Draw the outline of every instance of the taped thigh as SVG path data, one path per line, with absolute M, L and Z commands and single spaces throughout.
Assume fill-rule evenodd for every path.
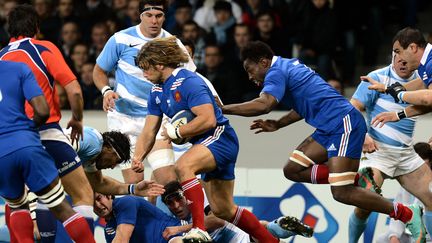
M 314 165 L 315 163 L 309 158 L 301 151 L 297 150 L 294 150 L 289 159 L 294 162 L 302 166 L 307 168 Z
M 46 193 L 42 195 L 37 195 L 39 196 L 39 200 L 49 208 L 52 208 L 57 206 L 61 203 L 62 203 L 65 198 L 64 188 L 59 180 L 56 186 Z
M 344 172 L 340 173 L 329 173 L 329 177 L 328 180 L 330 185 L 333 186 L 343 186 L 347 185 L 354 184 L 355 178 L 357 174 L 357 172 Z
M 19 208 L 23 206 L 28 203 L 27 194 L 27 190 L 24 190 L 24 192 L 20 199 L 15 200 L 5 199 L 5 200 L 8 204 L 10 208 L 15 208 L 13 209 Z
M 174 153 L 172 149 L 160 149 L 150 153 L 147 157 L 148 162 L 153 171 L 157 169 L 175 164 L 174 155 Z

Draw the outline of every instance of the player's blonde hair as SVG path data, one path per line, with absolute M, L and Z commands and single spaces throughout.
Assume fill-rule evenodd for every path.
M 148 70 L 148 69 L 157 65 L 162 65 L 167 67 L 176 68 L 189 61 L 189 56 L 185 52 L 177 43 L 175 36 L 171 36 L 164 38 L 158 38 L 148 42 L 142 47 L 137 56 L 136 61 L 137 65 L 144 70 Z

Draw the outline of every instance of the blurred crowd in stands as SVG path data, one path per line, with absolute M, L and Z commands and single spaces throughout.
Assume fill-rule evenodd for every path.
M 378 66 L 377 58 L 383 39 L 383 31 L 387 25 L 394 25 L 400 28 L 407 26 L 416 26 L 418 10 L 426 7 L 429 3 L 425 0 L 384 0 L 380 1 L 366 0 L 234 0 L 168 0 L 169 4 L 164 29 L 185 41 L 193 43 L 195 47 L 194 60 L 200 73 L 206 76 L 214 85 L 225 104 L 247 101 L 257 96 L 261 89 L 250 82 L 239 58 L 239 50 L 250 40 L 260 40 L 269 44 L 277 55 L 290 58 L 295 57 L 311 67 L 325 79 L 338 86 L 342 92 L 344 86 L 355 84 L 359 81 L 354 77 L 356 65 Z M 29 3 L 34 5 L 41 19 L 41 29 L 37 38 L 49 40 L 58 45 L 64 56 L 81 83 L 85 101 L 85 109 L 101 109 L 102 98 L 99 90 L 93 85 L 92 72 L 95 61 L 108 39 L 117 31 L 140 23 L 139 0 L 34 0 L 30 1 L 0 0 L 0 47 L 7 45 L 7 14 L 16 4 Z M 67 102 L 64 98 L 63 108 L 67 108 Z

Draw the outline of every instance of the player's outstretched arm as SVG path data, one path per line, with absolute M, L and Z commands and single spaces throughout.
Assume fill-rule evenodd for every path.
M 135 148 L 134 156 L 133 154 L 132 159 L 132 169 L 138 173 L 143 172 L 144 168 L 142 162 L 151 150 L 155 142 L 156 136 L 159 129 L 162 121 L 162 117 L 157 116 L 153 115 L 148 115 L 143 129 L 138 137 Z
M 166 227 L 162 234 L 162 237 L 166 240 L 167 240 L 171 237 L 180 233 L 187 232 L 192 229 L 192 224 L 187 224 L 189 225 L 174 226 Z
M 82 122 L 83 116 L 83 97 L 82 93 L 81 88 L 77 80 L 74 80 L 66 85 L 64 88 L 66 92 L 71 109 L 72 113 L 72 116 L 70 120 L 67 125 L 67 128 L 72 128 L 71 135 L 71 140 L 72 144 L 77 143 L 83 136 L 83 126 Z
M 403 102 L 415 105 L 428 106 L 432 107 L 432 89 L 426 89 L 424 90 L 419 90 L 413 91 L 401 92 L 398 94 L 398 98 Z
M 33 121 L 37 127 L 38 127 L 45 123 L 49 117 L 49 107 L 44 95 L 40 95 L 40 96 L 33 97 L 29 102 L 33 109 L 34 110 L 34 114 Z
M 117 226 L 116 231 L 116 235 L 112 242 L 113 243 L 128 243 L 134 230 L 134 225 L 130 224 L 121 224 Z
M 368 87 L 368 89 L 373 90 L 375 90 L 382 93 L 385 93 L 387 88 L 386 85 L 375 80 L 368 76 L 361 76 L 360 79 L 368 82 L 372 84 Z M 416 79 L 411 81 L 402 85 L 402 86 L 405 90 L 410 91 L 416 90 L 423 89 L 425 88 L 423 82 L 420 78 L 418 78 Z
M 224 114 L 228 114 L 235 115 L 250 117 L 252 116 L 256 116 L 268 113 L 274 109 L 278 103 L 275 97 L 269 94 L 265 93 L 261 93 L 259 97 L 253 100 L 247 102 L 236 104 L 225 105 L 221 107 Z
M 250 127 L 251 130 L 256 130 L 255 133 L 256 134 L 263 132 L 273 132 L 298 121 L 303 119 L 298 113 L 293 110 L 292 110 L 278 120 L 266 119 L 268 120 L 257 119 L 259 120 L 254 120 L 251 126 Z
M 96 63 L 93 72 L 93 80 L 95 85 L 101 92 L 103 96 L 103 110 L 107 112 L 113 110 L 115 106 L 115 100 L 119 98 L 119 95 L 115 92 L 113 91 L 109 85 L 108 77 L 105 71 L 97 64 Z

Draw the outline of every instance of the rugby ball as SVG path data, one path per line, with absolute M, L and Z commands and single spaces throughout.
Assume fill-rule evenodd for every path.
M 194 119 L 196 117 L 194 113 L 193 113 L 189 110 L 181 110 L 171 118 L 171 123 L 174 127 L 175 128 L 180 127 L 188 123 Z M 191 138 L 190 137 L 188 138 L 180 138 L 172 140 L 172 142 L 179 145 L 184 144 L 190 141 Z

